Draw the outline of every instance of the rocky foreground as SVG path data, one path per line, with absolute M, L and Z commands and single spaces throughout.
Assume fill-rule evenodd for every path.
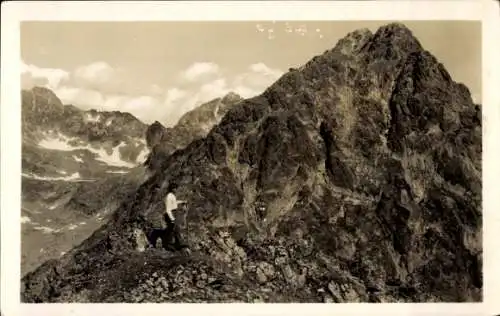
M 427 51 L 404 25 L 394 23 L 381 27 L 374 35 L 368 30 L 358 30 L 347 35 L 332 49 L 284 75 L 260 96 L 237 102 L 207 135 L 172 153 L 152 157 L 153 175 L 122 203 L 110 220 L 79 245 L 59 259 L 49 261 L 22 279 L 22 302 L 425 302 L 470 302 L 482 300 L 481 106 L 473 103 L 467 87 L 454 81 L 440 62 Z M 156 226 L 162 212 L 161 203 L 170 180 L 178 182 L 177 198 L 189 201 L 184 216 L 183 231 L 194 253 L 188 257 L 158 249 L 144 249 L 143 234 Z

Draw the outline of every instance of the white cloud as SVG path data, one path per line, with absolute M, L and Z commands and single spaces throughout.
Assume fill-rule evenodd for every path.
M 209 62 L 196 62 L 186 69 L 182 74 L 182 78 L 188 81 L 198 81 L 211 76 L 219 74 L 219 67 L 217 64 Z
M 163 112 L 161 116 L 163 123 L 168 126 L 174 125 L 182 115 L 189 111 L 206 102 L 225 95 L 230 91 L 225 78 L 218 78 L 211 81 L 204 83 L 197 87 L 192 89 L 190 92 L 176 88 L 171 89 L 167 95 L 164 106 L 162 108 Z
M 124 101 L 116 110 L 124 111 L 131 113 L 136 116 L 140 120 L 148 123 L 155 120 L 158 117 L 154 114 L 163 109 L 163 105 L 161 100 L 150 96 L 137 96 L 139 97 L 130 98 Z
M 67 80 L 69 77 L 69 73 L 65 70 L 53 68 L 41 68 L 34 65 L 23 63 L 25 62 L 21 61 L 21 85 L 23 89 L 29 89 L 36 85 L 42 85 L 52 89 L 56 88 L 63 80 Z
M 180 99 L 186 96 L 187 94 L 187 92 L 178 88 L 172 88 L 168 90 L 167 90 L 165 103 L 170 103 Z
M 249 70 L 254 73 L 261 74 L 267 77 L 271 77 L 276 78 L 282 75 L 284 73 L 283 72 L 277 69 L 273 69 L 267 66 L 264 63 L 260 62 L 262 63 L 258 63 L 250 65 Z
M 22 63 L 22 72 L 23 88 L 30 88 L 34 85 L 40 85 L 52 89 L 64 104 L 72 104 L 86 110 L 91 108 L 99 110 L 110 111 L 117 110 L 129 112 L 144 122 L 149 123 L 158 120 L 167 125 L 174 125 L 182 115 L 203 103 L 224 95 L 230 92 L 234 92 L 246 98 L 254 96 L 262 92 L 283 74 L 281 70 L 271 68 L 261 62 L 250 65 L 244 72 L 231 76 L 224 76 L 224 70 L 218 64 L 198 61 L 179 73 L 177 83 L 167 89 L 161 87 L 157 84 L 139 81 L 134 77 L 129 75 L 123 70 L 114 68 L 106 62 L 96 62 L 88 65 L 77 67 L 72 73 L 61 69 L 42 68 Z
M 103 92 L 116 92 L 123 84 L 124 74 L 120 73 L 121 71 L 115 69 L 105 62 L 97 62 L 82 66 L 75 69 L 72 75 L 73 84 L 78 87 L 90 89 L 97 89 Z
M 142 107 L 150 107 L 154 106 L 159 105 L 159 101 L 155 98 L 151 96 L 139 96 L 137 97 L 131 98 L 127 100 L 124 102 L 122 107 L 127 111 L 134 111 L 141 110 Z
M 262 92 L 269 86 L 277 80 L 283 73 L 281 70 L 271 68 L 267 66 L 263 63 L 257 63 L 249 66 L 248 71 L 239 75 L 234 78 L 232 90 L 235 92 L 246 98 L 254 96 Z
M 55 94 L 62 100 L 63 104 L 73 104 L 80 107 L 84 109 L 88 109 L 92 108 L 99 107 L 103 104 L 104 100 L 103 95 L 99 91 L 82 88 L 72 87 L 63 86 L 52 90 L 56 93 Z
M 208 98 L 215 98 L 226 91 L 227 89 L 227 83 L 226 79 L 222 78 L 220 78 L 205 84 L 201 86 L 200 91 L 200 92 Z
M 168 91 L 164 106 L 165 112 L 161 117 L 166 125 L 174 125 L 183 114 L 206 102 L 225 95 L 230 92 L 234 92 L 245 98 L 252 97 L 261 93 L 270 85 L 278 79 L 283 73 L 281 70 L 271 68 L 263 63 L 256 63 L 249 66 L 246 71 L 242 73 L 229 78 L 222 77 L 220 73 L 218 77 L 203 82 L 199 82 L 199 86 L 191 89 L 191 92 L 175 88 Z
M 74 74 L 77 79 L 89 82 L 95 84 L 104 84 L 114 79 L 115 74 L 115 70 L 111 66 L 105 62 L 96 62 L 91 64 L 79 67 L 75 70 Z
M 101 61 L 77 67 L 72 73 L 69 81 L 63 83 L 69 86 L 74 86 L 87 89 L 96 90 L 105 94 L 121 94 L 125 93 L 130 94 L 136 94 L 157 92 L 155 87 L 152 85 L 145 85 L 142 80 L 134 80 L 135 78 L 129 73 L 122 69 L 113 67 L 107 63 L 102 61 Z

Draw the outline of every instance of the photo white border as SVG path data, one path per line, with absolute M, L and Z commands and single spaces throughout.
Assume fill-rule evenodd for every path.
M 500 113 L 500 99 L 496 89 L 500 86 L 499 68 L 499 8 L 494 0 L 464 1 L 246 1 L 188 1 L 166 2 L 159 1 L 89 2 L 64 1 L 58 2 L 41 1 L 33 2 L 26 1 L 2 2 L 1 21 L 1 168 L 1 297 L 0 310 L 4 316 L 23 315 L 85 315 L 94 314 L 119 315 L 168 314 L 240 315 L 409 315 L 500 315 L 500 280 L 498 271 L 500 217 L 495 206 L 499 204 L 500 193 L 496 181 L 500 176 L 498 164 Z M 20 68 L 20 45 L 19 22 L 26 20 L 51 21 L 180 21 L 213 20 L 225 21 L 248 20 L 398 20 L 482 20 L 483 39 L 482 44 L 483 155 L 483 244 L 484 298 L 483 303 L 465 304 L 430 304 L 426 303 L 412 304 L 20 304 L 20 207 L 21 185 Z

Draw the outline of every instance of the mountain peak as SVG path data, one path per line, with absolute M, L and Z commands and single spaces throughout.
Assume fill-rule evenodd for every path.
M 397 33 L 401 34 L 405 34 L 410 36 L 414 36 L 411 30 L 404 24 L 400 22 L 393 22 L 387 24 L 380 27 L 379 28 L 377 32 L 392 34 L 397 34 Z
M 371 31 L 366 28 L 361 28 L 363 29 L 358 29 L 349 33 L 344 37 L 338 41 L 333 51 L 338 51 L 346 55 L 350 55 L 351 54 L 356 53 L 370 40 L 373 35 Z
M 22 118 L 26 128 L 32 128 L 32 126 L 47 125 L 51 125 L 53 122 L 58 121 L 62 118 L 65 109 L 63 104 L 60 99 L 56 96 L 54 92 L 46 88 L 36 86 L 29 90 L 21 90 L 22 100 Z
M 395 22 L 396 23 L 391 23 L 381 26 L 375 33 L 366 47 L 365 51 L 373 58 L 391 60 L 398 60 L 413 52 L 424 50 L 419 41 L 408 27 L 401 23 Z
M 58 110 L 62 110 L 63 106 L 62 102 L 53 91 L 47 88 L 38 86 L 34 86 L 31 90 L 24 90 L 26 94 L 27 93 L 31 93 L 33 98 L 39 102 L 43 102 L 43 106 L 48 106 L 53 108 L 57 108 Z
M 45 87 L 39 86 L 35 86 L 31 88 L 31 90 L 33 93 L 42 94 L 52 95 L 55 96 L 55 93 L 51 90 Z
M 233 102 L 235 102 L 243 99 L 240 95 L 234 92 L 229 92 L 223 97 L 221 101 L 224 103 Z
M 407 54 L 418 50 L 422 50 L 422 46 L 408 27 L 402 23 L 396 22 L 380 26 L 374 34 L 367 28 L 357 29 L 349 33 L 338 41 L 332 52 L 339 52 L 345 55 L 355 55 L 361 52 L 366 52 L 371 55 L 374 54 L 376 58 L 393 56 L 392 51 L 403 51 Z

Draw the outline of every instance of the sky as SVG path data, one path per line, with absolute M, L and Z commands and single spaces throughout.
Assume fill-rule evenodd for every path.
M 21 87 L 27 89 L 35 85 L 49 87 L 66 104 L 73 104 L 83 109 L 116 110 L 130 112 L 145 123 L 151 123 L 157 120 L 168 126 L 173 126 L 183 114 L 201 104 L 232 91 L 244 97 L 250 97 L 261 93 L 291 67 L 299 67 L 315 56 L 335 46 L 337 41 L 351 31 L 365 27 L 375 32 L 377 28 L 393 21 L 263 21 L 205 22 L 21 22 Z M 407 25 L 425 48 L 437 57 L 445 66 L 455 81 L 461 82 L 468 86 L 475 101 L 481 102 L 481 23 L 469 21 L 400 21 Z

